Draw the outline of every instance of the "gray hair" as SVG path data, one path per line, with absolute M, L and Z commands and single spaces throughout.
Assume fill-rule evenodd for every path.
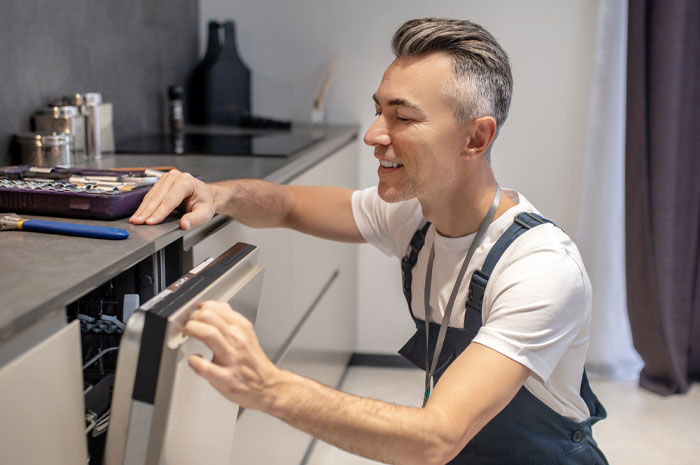
M 498 132 L 506 119 L 511 101 L 513 83 L 508 56 L 491 34 L 479 25 L 469 21 L 437 18 L 425 18 L 407 21 L 396 31 L 392 39 L 392 49 L 397 58 L 421 56 L 436 52 L 448 53 L 453 62 L 454 79 L 443 90 L 446 97 L 453 102 L 455 118 L 462 123 L 483 116 L 493 116 L 496 120 Z

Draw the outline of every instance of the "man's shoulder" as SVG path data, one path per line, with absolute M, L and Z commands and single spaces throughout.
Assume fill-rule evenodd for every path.
M 392 203 L 387 202 L 380 198 L 375 187 L 354 192 L 352 202 L 353 213 L 357 225 L 363 237 L 370 243 L 376 246 L 385 253 L 389 255 L 402 256 L 406 246 L 419 226 L 424 221 L 420 202 L 416 199 L 411 199 L 404 201 Z
M 491 239 L 490 248 L 505 232 L 514 222 L 516 217 L 523 213 L 533 213 L 552 222 L 547 222 L 533 227 L 520 235 L 505 250 L 493 271 L 495 276 L 514 266 L 522 272 L 523 268 L 531 270 L 527 275 L 533 278 L 538 274 L 534 270 L 543 270 L 551 279 L 556 280 L 557 276 L 566 280 L 566 275 L 576 277 L 584 287 L 587 278 L 582 258 L 573 240 L 560 228 L 555 223 L 555 219 L 548 218 L 535 208 L 522 194 L 512 191 L 510 195 L 517 194 L 519 203 L 506 213 Z

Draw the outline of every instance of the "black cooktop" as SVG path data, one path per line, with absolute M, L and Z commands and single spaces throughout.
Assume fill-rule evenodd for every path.
M 177 139 L 169 134 L 153 134 L 137 136 L 118 141 L 116 145 L 116 152 L 134 154 L 144 153 L 153 154 L 178 154 L 248 156 L 285 157 L 289 156 L 311 145 L 322 138 L 309 135 L 286 133 L 217 134 L 203 133 L 186 133 Z

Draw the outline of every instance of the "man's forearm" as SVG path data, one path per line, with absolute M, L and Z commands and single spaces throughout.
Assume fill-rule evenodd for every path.
M 353 190 L 326 186 L 308 186 L 280 185 L 261 180 L 237 180 L 213 183 L 208 185 L 214 200 L 215 211 L 232 217 L 244 224 L 253 228 L 284 227 L 327 239 L 348 242 L 365 242 L 355 222 L 351 207 Z
M 292 207 L 292 201 L 291 197 L 284 187 L 273 183 L 261 180 L 247 179 L 243 180 L 225 181 L 209 184 L 213 192 L 216 212 L 230 216 L 248 226 L 258 228 L 285 226 L 286 220 Z
M 322 440 L 352 453 L 382 462 L 396 464 L 419 464 L 423 465 L 445 463 L 454 449 L 455 437 L 449 437 L 452 433 L 443 429 L 446 423 L 438 411 L 400 406 L 376 400 L 357 397 L 328 387 L 314 381 L 289 372 L 282 372 L 280 378 L 271 389 L 273 399 L 266 412 Z

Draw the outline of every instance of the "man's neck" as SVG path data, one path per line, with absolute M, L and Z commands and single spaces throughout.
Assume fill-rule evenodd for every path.
M 442 191 L 432 199 L 420 199 L 424 216 L 435 226 L 440 235 L 447 237 L 460 237 L 476 233 L 493 202 L 497 184 L 493 175 L 490 171 L 479 178 L 475 176 L 467 182 L 460 183 L 458 188 L 451 191 L 446 190 Z M 493 221 L 516 203 L 506 195 L 502 195 Z

